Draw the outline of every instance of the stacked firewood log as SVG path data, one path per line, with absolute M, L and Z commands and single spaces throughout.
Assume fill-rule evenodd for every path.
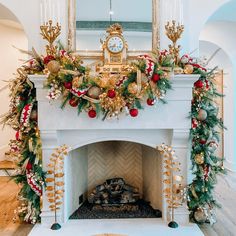
M 138 189 L 128 184 L 126 184 L 123 178 L 113 178 L 111 179 L 107 179 L 104 183 L 97 186 L 96 186 L 90 194 L 88 198 L 89 203 L 94 204 L 117 205 L 121 204 L 134 203 L 139 199 L 140 199 L 140 195 Z

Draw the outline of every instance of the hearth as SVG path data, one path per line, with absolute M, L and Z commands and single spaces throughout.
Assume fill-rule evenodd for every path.
M 125 115 L 118 120 L 110 120 L 102 121 L 99 119 L 92 120 L 87 118 L 87 114 L 82 113 L 79 117 L 73 109 L 68 106 L 62 111 L 60 107 L 60 101 L 56 101 L 52 104 L 46 99 L 47 91 L 44 87 L 44 82 L 47 76 L 39 75 L 34 75 L 29 78 L 34 84 L 37 90 L 38 112 L 38 119 L 42 145 L 43 170 L 47 171 L 51 153 L 59 145 L 65 144 L 71 147 L 71 151 L 65 159 L 64 174 L 65 190 L 64 199 L 61 209 L 58 213 L 58 218 L 60 222 L 66 222 L 79 206 L 79 198 L 82 194 L 86 200 L 96 185 L 104 182 L 107 178 L 122 177 L 132 186 L 139 188 L 140 198 L 150 203 L 153 209 L 159 209 L 162 213 L 162 218 L 165 222 L 169 216 L 169 212 L 163 192 L 165 186 L 162 175 L 162 169 L 164 165 L 161 155 L 156 149 L 157 146 L 163 143 L 171 145 L 175 151 L 182 168 L 181 174 L 184 178 L 184 184 L 187 185 L 191 178 L 189 160 L 189 130 L 191 126 L 191 122 L 188 116 L 191 109 L 192 91 L 193 83 L 198 80 L 199 75 L 179 75 L 171 79 L 173 90 L 169 91 L 166 97 L 167 104 L 163 106 L 160 102 L 157 107 L 153 106 L 141 112 L 138 118 L 125 117 Z M 98 164 L 92 157 L 93 152 L 100 153 L 101 145 L 105 145 L 107 141 L 118 142 L 114 145 L 124 145 L 123 153 L 130 153 L 126 146 L 132 143 L 137 163 L 142 161 L 141 165 L 137 164 L 133 170 L 129 170 L 126 176 L 127 167 L 132 167 L 132 164 L 118 168 L 126 173 L 110 175 L 101 168 L 96 171 L 89 168 Z M 41 217 L 42 224 L 47 224 L 53 222 L 54 218 L 54 214 L 50 210 L 48 201 L 45 191 L 42 199 L 43 207 Z M 175 218 L 178 223 L 184 224 L 189 222 L 189 217 L 185 205 L 176 211 Z M 125 155 L 122 156 L 118 149 L 118 155 L 106 156 L 106 160 L 100 162 L 101 166 L 114 162 L 119 163 L 121 159 L 115 157 L 121 156 L 125 161 Z M 132 155 L 128 155 L 127 163 Z M 152 171 L 148 168 L 157 168 Z M 133 174 L 136 178 L 131 178 Z M 138 176 L 143 176 L 140 180 Z M 92 208 L 97 211 L 100 209 Z M 85 202 L 82 204 L 89 204 Z

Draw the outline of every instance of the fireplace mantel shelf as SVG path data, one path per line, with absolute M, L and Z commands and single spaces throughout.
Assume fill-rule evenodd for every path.
M 168 103 L 163 105 L 160 101 L 155 105 L 151 107 L 144 104 L 144 110 L 139 111 L 139 117 L 133 118 L 124 114 L 120 116 L 119 120 L 115 119 L 102 121 L 102 116 L 94 119 L 88 118 L 87 114 L 83 112 L 78 116 L 76 109 L 69 106 L 66 106 L 63 110 L 60 108 L 61 100 L 53 101 L 50 103 L 46 97 L 47 93 L 47 89 L 44 88 L 46 77 L 45 75 L 32 75 L 28 77 L 34 84 L 37 90 L 37 97 L 39 113 L 39 126 L 40 130 L 72 130 L 70 129 L 87 130 L 95 129 L 99 130 L 104 129 L 149 129 L 190 129 L 190 119 L 188 119 L 191 104 L 193 83 L 199 78 L 199 75 L 177 75 L 171 79 L 173 90 L 168 91 L 165 99 Z

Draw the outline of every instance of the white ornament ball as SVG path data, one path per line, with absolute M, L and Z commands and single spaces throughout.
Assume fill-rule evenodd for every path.
M 207 113 L 204 109 L 200 109 L 198 113 L 197 119 L 200 121 L 203 121 L 207 119 Z

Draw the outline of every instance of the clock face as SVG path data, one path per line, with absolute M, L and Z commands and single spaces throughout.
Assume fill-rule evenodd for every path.
M 107 43 L 107 47 L 110 52 L 113 53 L 118 53 L 122 51 L 124 47 L 124 43 L 122 39 L 123 38 L 121 38 L 118 36 L 114 36 L 110 37 Z

